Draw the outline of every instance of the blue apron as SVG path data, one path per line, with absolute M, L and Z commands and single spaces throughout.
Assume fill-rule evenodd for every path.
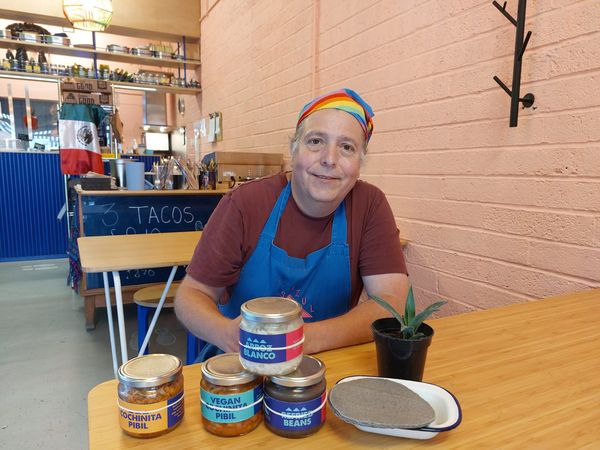
M 231 319 L 239 317 L 241 305 L 246 301 L 253 298 L 270 296 L 294 298 L 303 308 L 303 318 L 305 322 L 320 321 L 341 315 L 349 310 L 351 290 L 349 247 L 347 243 L 347 225 L 344 201 L 339 205 L 335 212 L 332 227 L 331 241 L 328 245 L 311 253 L 304 259 L 289 256 L 286 251 L 276 246 L 274 242 L 280 219 L 287 203 L 291 192 L 291 185 L 289 182 L 279 196 L 260 235 L 255 249 L 241 271 L 239 279 L 233 289 L 228 303 L 219 307 L 222 314 Z M 203 361 L 223 351 L 211 344 L 207 344 L 200 353 L 198 361 Z

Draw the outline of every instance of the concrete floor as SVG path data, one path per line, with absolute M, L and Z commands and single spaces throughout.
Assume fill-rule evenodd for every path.
M 106 314 L 106 309 L 99 309 L 96 314 L 97 326 L 94 331 L 85 331 L 83 300 L 66 285 L 68 266 L 66 259 L 0 263 L 0 366 L 2 374 L 2 401 L 0 409 L 0 449 L 84 449 L 88 447 L 87 417 L 87 393 L 94 385 L 113 378 Z M 152 352 L 166 352 L 185 359 L 185 333 L 172 311 L 166 310 L 162 313 L 150 345 Z M 137 352 L 136 310 L 134 305 L 126 305 L 127 335 L 130 356 Z M 114 322 L 116 327 L 116 315 L 113 308 Z

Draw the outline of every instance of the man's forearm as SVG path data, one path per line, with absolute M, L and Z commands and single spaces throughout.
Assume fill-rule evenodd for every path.
M 315 353 L 336 348 L 368 342 L 372 340 L 371 324 L 374 320 L 388 315 L 385 310 L 378 305 L 373 300 L 369 300 L 358 305 L 344 315 L 323 321 L 305 324 L 305 341 L 304 348 L 305 353 Z
M 237 341 L 233 345 L 230 333 L 227 331 L 232 328 L 232 321 L 224 316 L 220 313 L 214 300 L 204 293 L 198 290 L 187 286 L 183 283 L 178 290 L 175 302 L 175 311 L 178 318 L 188 330 L 201 339 L 214 344 L 226 351 L 237 351 Z
M 374 320 L 384 317 L 389 317 L 390 313 L 369 298 L 345 314 L 335 318 L 319 322 L 305 324 L 305 353 L 314 353 L 340 347 L 359 344 L 372 340 L 371 324 Z M 404 274 L 393 273 L 363 277 L 366 291 L 384 298 L 398 310 L 402 309 L 408 288 L 408 277 Z

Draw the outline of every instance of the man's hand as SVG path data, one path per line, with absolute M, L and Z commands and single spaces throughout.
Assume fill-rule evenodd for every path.
M 239 341 L 241 316 L 234 319 L 229 321 L 226 326 L 223 330 L 221 342 L 216 345 L 226 352 L 239 352 Z
M 375 320 L 389 315 L 386 310 L 369 298 L 341 316 L 319 322 L 307 323 L 304 326 L 305 342 L 303 351 L 307 354 L 315 353 L 341 347 L 359 344 L 372 340 L 371 323 Z M 398 308 L 402 307 L 408 291 L 408 277 L 404 274 L 383 274 L 363 277 L 365 288 L 367 292 L 384 298 Z

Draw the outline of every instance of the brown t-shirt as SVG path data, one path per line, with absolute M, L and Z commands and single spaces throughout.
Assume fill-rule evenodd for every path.
M 196 280 L 210 286 L 225 287 L 230 291 L 238 279 L 241 269 L 254 250 L 261 232 L 272 210 L 279 195 L 287 183 L 286 173 L 275 175 L 248 182 L 238 187 L 224 196 L 211 216 L 205 228 L 192 260 L 187 269 L 187 273 Z M 391 209 L 382 191 L 374 186 L 359 180 L 345 199 L 348 243 L 350 250 L 351 295 L 350 306 L 356 306 L 363 287 L 362 276 L 392 273 L 407 273 L 406 267 L 397 229 Z M 290 257 L 304 258 L 309 254 L 329 244 L 334 214 L 321 218 L 312 218 L 304 214 L 290 195 L 276 233 L 275 244 L 286 251 Z

